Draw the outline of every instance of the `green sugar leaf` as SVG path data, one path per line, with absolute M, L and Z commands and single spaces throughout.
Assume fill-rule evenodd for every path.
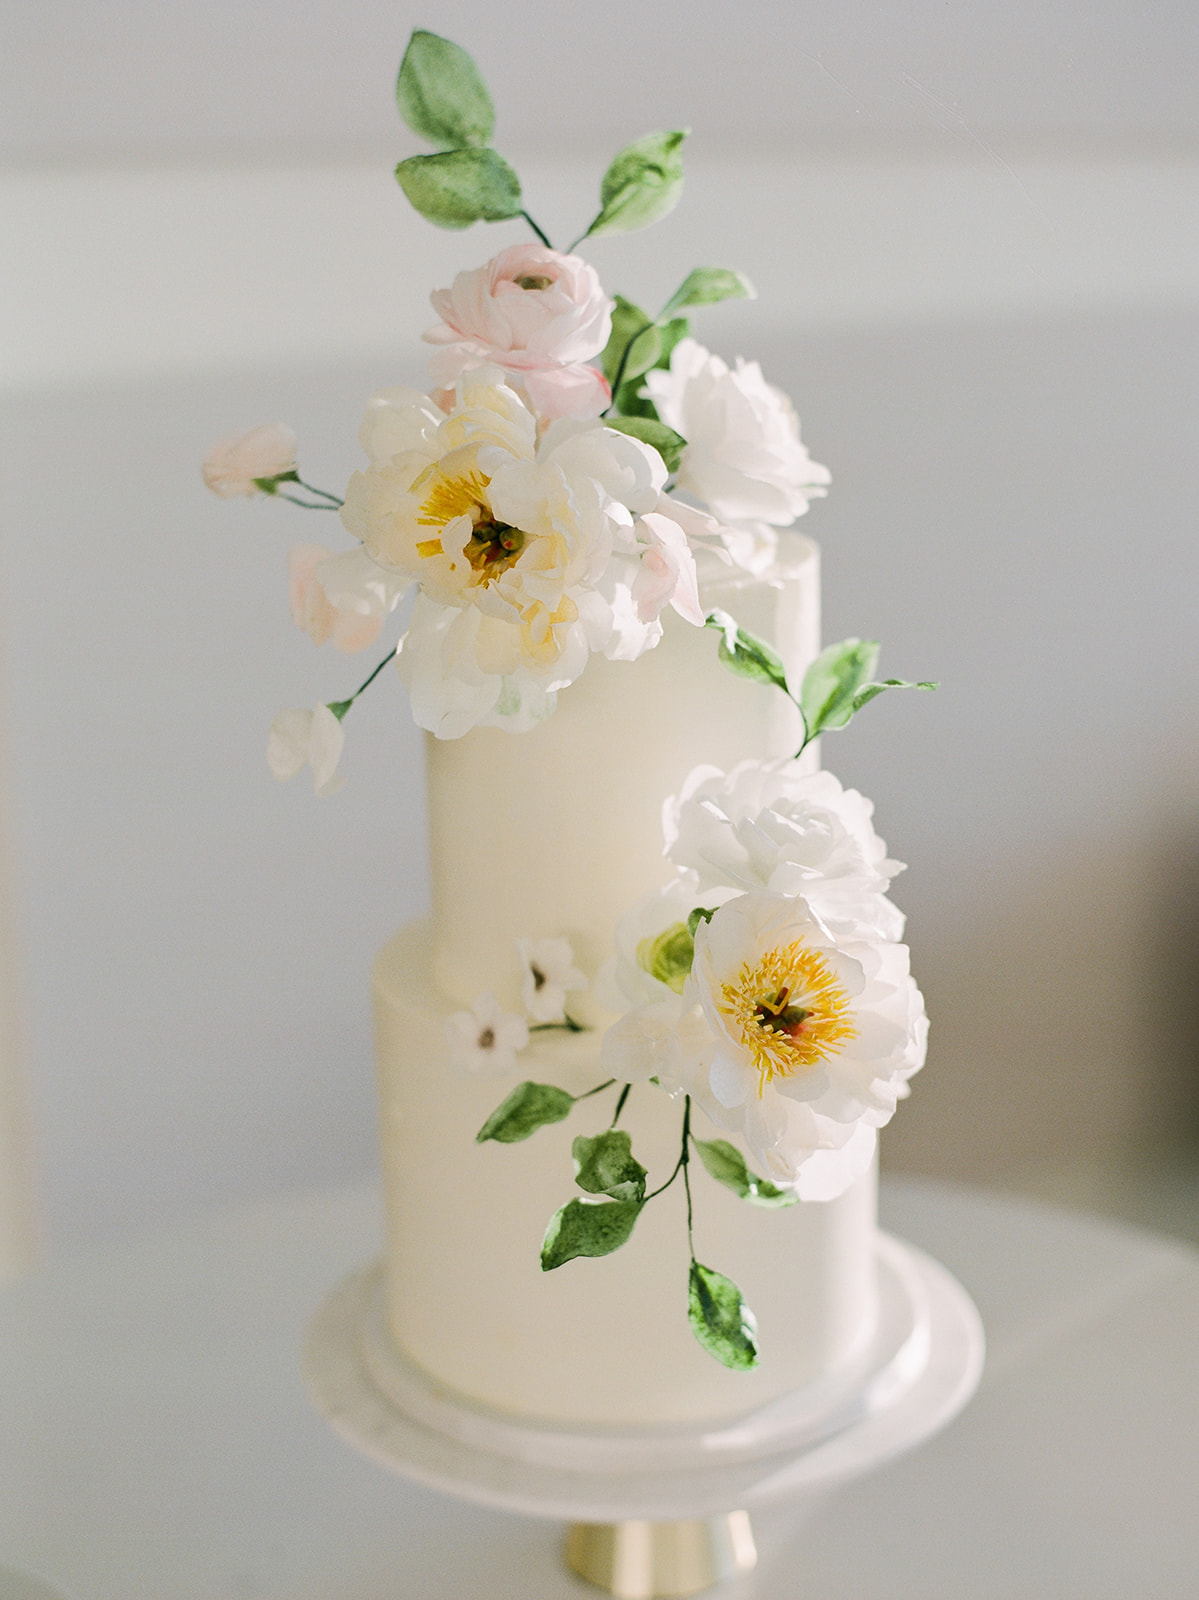
M 620 1201 L 641 1201 L 645 1194 L 646 1170 L 632 1155 L 630 1134 L 620 1130 L 608 1130 L 594 1137 L 580 1136 L 573 1141 L 572 1153 L 575 1164 L 577 1185 L 588 1193 L 604 1195 Z
M 695 1147 L 706 1170 L 715 1179 L 729 1188 L 741 1198 L 765 1208 L 781 1208 L 797 1203 L 797 1197 L 792 1193 L 781 1189 L 750 1171 L 740 1151 L 728 1141 L 719 1139 L 708 1141 L 694 1140 Z
M 607 1201 L 596 1203 L 573 1199 L 553 1215 L 547 1228 L 541 1251 L 541 1266 L 544 1271 L 552 1270 L 577 1257 L 600 1257 L 611 1253 L 628 1241 L 641 1209 L 641 1202 L 636 1200 Z
M 676 993 L 681 995 L 694 960 L 694 944 L 693 937 L 686 924 L 680 921 L 672 925 L 656 936 L 647 937 L 637 945 L 636 960 L 643 970 Z
M 609 383 L 614 384 L 620 374 L 622 387 L 625 382 L 638 377 L 658 362 L 661 351 L 661 338 L 653 319 L 640 308 L 617 294 L 613 311 L 610 337 L 600 359 L 603 372 Z
M 689 1277 L 689 1321 L 697 1341 L 714 1358 L 733 1370 L 748 1371 L 757 1366 L 759 1361 L 756 1320 L 744 1301 L 739 1288 L 730 1279 L 692 1259 Z
M 710 922 L 715 913 L 716 908 L 709 908 L 697 907 L 689 913 L 686 926 L 693 939 L 698 927 L 701 922 Z
M 739 627 L 730 615 L 717 609 L 706 617 L 705 626 L 719 630 L 722 636 L 718 652 L 720 660 L 736 674 L 757 681 L 769 683 L 787 692 L 786 672 L 782 659 L 767 643 Z
M 717 303 L 731 298 L 756 299 L 756 292 L 747 278 L 734 270 L 722 268 L 702 267 L 693 270 L 668 302 L 662 313 L 663 318 L 686 307 Z
M 496 1141 L 504 1143 L 520 1142 L 529 1137 L 539 1128 L 565 1119 L 575 1103 L 575 1097 L 555 1086 L 525 1081 L 516 1087 L 486 1121 L 476 1136 L 476 1142 Z
M 649 225 L 668 213 L 679 201 L 683 184 L 683 170 L 680 149 L 687 130 L 652 132 L 623 149 L 610 164 L 601 183 L 601 209 L 587 231 L 587 236 L 633 231 Z
M 640 416 L 609 416 L 606 420 L 607 426 L 626 435 L 636 438 L 656 449 L 662 457 L 668 472 L 676 472 L 687 442 L 672 429 L 660 421 Z
M 492 149 L 461 148 L 406 159 L 398 164 L 395 175 L 411 204 L 423 216 L 440 227 L 462 230 L 478 220 L 498 221 L 517 216 L 521 211 L 521 186 L 515 171 Z
M 852 713 L 856 712 L 887 689 L 907 689 L 912 688 L 925 691 L 935 691 L 940 685 L 935 681 L 919 681 L 915 682 L 895 679 L 869 683 L 860 688 L 854 696 L 852 704 Z
M 822 731 L 845 726 L 853 715 L 855 698 L 872 677 L 877 664 L 880 647 L 876 641 L 849 638 L 832 645 L 821 652 L 805 673 L 800 694 L 800 701 L 809 736 L 813 738 Z
M 486 146 L 491 141 L 495 120 L 494 107 L 485 83 L 469 53 L 450 41 L 425 30 L 414 30 L 404 54 L 396 86 L 397 102 L 402 118 L 415 133 L 444 149 Z

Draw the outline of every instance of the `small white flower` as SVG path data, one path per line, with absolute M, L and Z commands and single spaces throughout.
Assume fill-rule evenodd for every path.
M 812 461 L 800 437 L 798 418 L 787 396 L 764 380 L 758 363 L 739 360 L 733 369 L 690 338 L 681 340 L 673 352 L 669 371 L 654 370 L 646 374 L 645 386 L 663 421 L 688 440 L 677 476 L 678 486 L 700 499 L 724 523 L 787 525 L 806 510 L 811 498 L 824 495 L 831 479 L 826 468 Z M 751 559 L 760 559 L 750 539 Z M 738 544 L 730 550 L 736 560 Z
M 294 432 L 284 424 L 276 423 L 261 426 L 245 434 L 228 437 L 215 444 L 205 457 L 201 470 L 205 484 L 220 497 L 250 496 L 262 492 L 257 481 L 276 478 L 295 469 L 297 441 Z
M 315 794 L 326 797 L 336 792 L 344 785 L 344 777 L 336 771 L 344 743 L 344 731 L 338 718 L 323 704 L 312 710 L 298 708 L 281 711 L 272 722 L 268 736 L 267 761 L 272 774 L 280 781 L 288 781 L 307 765 L 312 767 Z
M 477 998 L 470 1010 L 456 1013 L 446 1020 L 445 1031 L 451 1061 L 455 1066 L 474 1073 L 483 1072 L 503 1073 L 515 1071 L 517 1053 L 528 1045 L 528 1027 L 523 1019 L 513 1014 L 504 1013 L 493 995 L 486 992 Z
M 537 1023 L 558 1023 L 564 1020 L 567 993 L 587 988 L 587 978 L 573 965 L 573 953 L 568 942 L 560 937 L 534 941 L 517 939 L 517 949 L 523 968 L 522 999 L 529 1016 Z

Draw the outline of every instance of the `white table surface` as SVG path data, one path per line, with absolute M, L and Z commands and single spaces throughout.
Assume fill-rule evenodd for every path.
M 358 1188 L 261 1203 L 149 1233 L 43 1271 L 0 1296 L 0 1563 L 39 1572 L 79 1600 L 538 1600 L 594 1593 L 562 1568 L 559 1525 L 459 1503 L 394 1477 L 335 1438 L 308 1403 L 299 1374 L 299 1350 L 310 1313 L 345 1272 L 379 1252 L 378 1200 L 373 1188 Z M 719 1592 L 730 1600 L 1034 1600 L 1187 1600 L 1199 1591 L 1199 1255 L 1170 1241 L 1007 1197 L 895 1179 L 884 1185 L 884 1225 L 935 1254 L 974 1295 L 988 1330 L 988 1365 L 977 1397 L 948 1430 L 913 1454 L 814 1502 L 773 1507 L 755 1515 L 761 1559 L 756 1572 Z

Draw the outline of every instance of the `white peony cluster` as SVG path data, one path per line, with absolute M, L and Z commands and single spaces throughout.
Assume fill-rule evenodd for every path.
M 799 420 L 787 395 L 764 380 L 758 363 L 738 360 L 733 369 L 692 338 L 684 338 L 673 350 L 669 370 L 652 370 L 645 375 L 645 389 L 662 419 L 687 441 L 677 476 L 678 487 L 697 498 L 725 528 L 725 546 L 735 563 L 762 574 L 775 563 L 779 530 L 807 511 L 810 500 L 825 495 L 831 479 L 828 469 L 812 461 L 800 437 Z
M 804 1199 L 834 1199 L 865 1171 L 874 1155 L 876 1130 L 888 1121 L 924 1059 L 927 1025 L 922 999 L 910 975 L 901 915 L 885 894 L 898 868 L 873 830 L 870 803 L 827 773 L 802 775 L 793 763 L 745 763 L 726 775 L 713 768 L 699 768 L 665 810 L 668 855 L 680 870 L 673 882 L 641 903 L 617 929 L 617 954 L 604 975 L 607 1003 L 625 1013 L 603 1036 L 605 1069 L 626 1082 L 656 1078 L 670 1093 L 688 1093 L 719 1127 L 741 1135 L 772 1181 Z
M 379 568 L 419 591 L 398 659 L 418 724 L 443 738 L 454 738 L 481 724 L 527 729 L 552 711 L 557 692 L 575 680 L 596 650 L 614 659 L 635 659 L 661 638 L 660 612 L 668 604 L 698 627 L 703 621 L 689 532 L 711 533 L 710 520 L 665 496 L 666 468 L 656 450 L 593 419 L 564 418 L 544 424 L 497 367 L 479 367 L 462 374 L 445 410 L 413 389 L 386 390 L 371 399 L 360 436 L 370 464 L 351 478 L 341 519 Z

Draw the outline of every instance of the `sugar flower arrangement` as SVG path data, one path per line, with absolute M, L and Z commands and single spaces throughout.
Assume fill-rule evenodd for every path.
M 432 293 L 430 390 L 393 387 L 370 398 L 359 434 L 367 462 L 339 497 L 300 478 L 295 435 L 278 424 L 217 444 L 202 470 L 217 495 L 264 495 L 338 515 L 351 547 L 302 544 L 290 554 L 291 615 L 316 643 L 355 653 L 374 644 L 403 598 L 411 597 L 406 628 L 370 674 L 348 698 L 279 713 L 270 730 L 267 762 L 280 780 L 309 767 L 318 794 L 339 788 L 344 719 L 357 698 L 394 661 L 419 726 L 445 740 L 491 725 L 519 734 L 544 720 L 597 653 L 630 664 L 661 642 L 667 607 L 693 627 L 714 629 L 718 657 L 733 672 L 785 692 L 798 709 L 803 738 L 793 758 L 696 769 L 665 807 L 665 851 L 676 875 L 625 915 L 595 995 L 614 1020 L 599 1040 L 605 1080 L 582 1096 L 527 1079 L 510 1092 L 477 1137 L 515 1143 L 607 1090 L 616 1097 L 607 1127 L 572 1142 L 578 1196 L 551 1217 L 540 1253 L 545 1270 L 620 1248 L 650 1201 L 681 1177 L 687 1196 L 688 1316 L 699 1343 L 726 1366 L 745 1370 L 759 1361 L 754 1320 L 735 1283 L 694 1256 L 691 1161 L 750 1203 L 774 1207 L 837 1197 L 870 1165 L 876 1137 L 923 1061 L 927 1024 L 888 884 L 898 870 L 873 829 L 871 804 L 827 772 L 803 773 L 801 751 L 888 688 L 936 686 L 875 678 L 878 645 L 852 638 L 825 649 L 796 685 L 773 648 L 700 600 L 704 573 L 731 569 L 770 579 L 785 566 L 787 529 L 829 485 L 829 472 L 809 458 L 793 407 L 751 361 L 729 366 L 692 338 L 688 312 L 753 292 L 741 274 L 721 266 L 692 269 L 656 315 L 605 289 L 577 248 L 589 238 L 646 227 L 674 208 L 683 187 L 682 131 L 652 132 L 620 151 L 603 176 L 596 215 L 564 254 L 525 211 L 518 175 L 492 146 L 493 102 L 470 56 L 446 39 L 417 30 L 400 66 L 396 97 L 405 122 L 436 149 L 400 162 L 395 176 L 417 212 L 446 229 L 522 217 L 534 235 Z M 536 1033 L 583 1030 L 568 1007 L 589 982 L 563 938 L 517 942 L 525 1016 L 505 1013 L 489 993 L 447 1021 L 449 1055 L 463 1070 L 513 1073 Z M 679 1160 L 654 1189 L 619 1123 L 635 1084 L 682 1100 Z M 748 1146 L 761 1177 L 734 1143 L 693 1132 L 693 1107 Z

